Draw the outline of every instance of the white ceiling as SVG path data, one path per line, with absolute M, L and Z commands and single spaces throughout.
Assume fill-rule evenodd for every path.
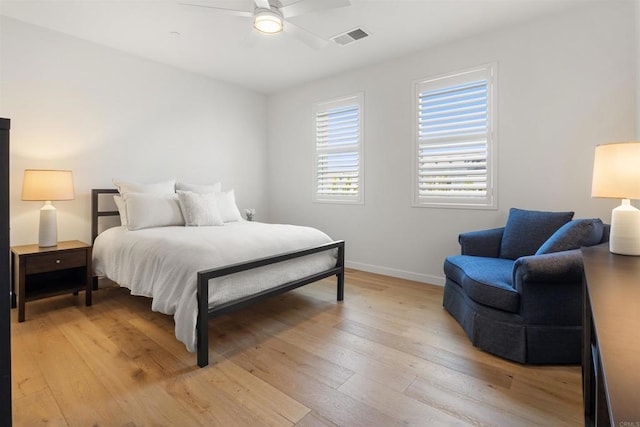
M 209 9 L 184 6 L 177 0 L 0 0 L 0 14 L 146 58 L 243 86 L 261 92 L 270 93 L 312 80 L 400 56 L 436 45 L 501 27 L 514 25 L 546 15 L 560 12 L 589 0 L 351 0 L 351 6 L 303 15 L 290 19 L 296 24 L 320 36 L 327 38 L 359 26 L 370 32 L 370 37 L 346 46 L 340 46 L 332 42 L 321 49 L 314 50 L 286 33 L 273 36 L 259 35 L 253 31 L 250 19 L 223 14 Z M 200 0 L 196 2 L 233 8 L 245 6 L 249 0 Z M 282 0 L 286 6 L 296 0 Z

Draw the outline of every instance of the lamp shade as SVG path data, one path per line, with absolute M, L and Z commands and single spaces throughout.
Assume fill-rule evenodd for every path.
M 593 171 L 592 190 L 592 197 L 600 197 L 624 199 L 640 199 L 640 142 L 621 142 L 617 143 L 604 144 L 596 146 Z
M 38 170 L 28 169 L 24 171 L 24 176 L 22 192 L 22 200 L 29 201 L 47 201 L 70 200 L 75 199 L 74 191 L 72 171 L 68 170 Z

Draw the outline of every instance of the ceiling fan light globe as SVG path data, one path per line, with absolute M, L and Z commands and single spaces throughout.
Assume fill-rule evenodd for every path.
M 279 33 L 283 31 L 283 22 L 282 17 L 270 11 L 267 10 L 256 13 L 254 20 L 254 28 L 262 33 L 269 34 L 275 34 Z

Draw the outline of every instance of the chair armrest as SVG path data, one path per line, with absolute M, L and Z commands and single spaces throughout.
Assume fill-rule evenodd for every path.
M 564 283 L 570 281 L 582 281 L 583 266 L 581 253 L 579 249 L 539 255 L 525 256 L 517 259 L 514 264 L 513 273 L 513 279 L 514 287 L 518 292 L 522 291 L 521 286 L 527 283 L 540 283 L 544 282 L 557 283 Z
M 519 258 L 515 261 L 513 271 L 513 286 L 520 295 L 520 313 L 527 323 L 542 325 L 546 324 L 553 325 L 580 326 L 582 321 L 582 287 L 583 267 L 581 251 L 579 249 L 540 255 L 527 256 Z
M 501 242 L 504 230 L 504 227 L 492 229 L 461 233 L 459 236 L 459 241 L 461 248 L 461 254 L 466 255 L 498 258 L 499 256 Z

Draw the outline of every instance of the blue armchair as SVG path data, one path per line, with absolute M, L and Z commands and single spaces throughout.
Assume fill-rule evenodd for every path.
M 583 269 L 580 248 L 608 241 L 608 227 L 598 219 L 571 220 L 574 212 L 542 212 L 511 209 L 505 227 L 459 234 L 462 255 L 448 256 L 444 262 L 445 282 L 443 306 L 459 322 L 474 345 L 488 352 L 516 362 L 531 364 L 579 364 L 581 359 L 582 315 L 582 279 Z

